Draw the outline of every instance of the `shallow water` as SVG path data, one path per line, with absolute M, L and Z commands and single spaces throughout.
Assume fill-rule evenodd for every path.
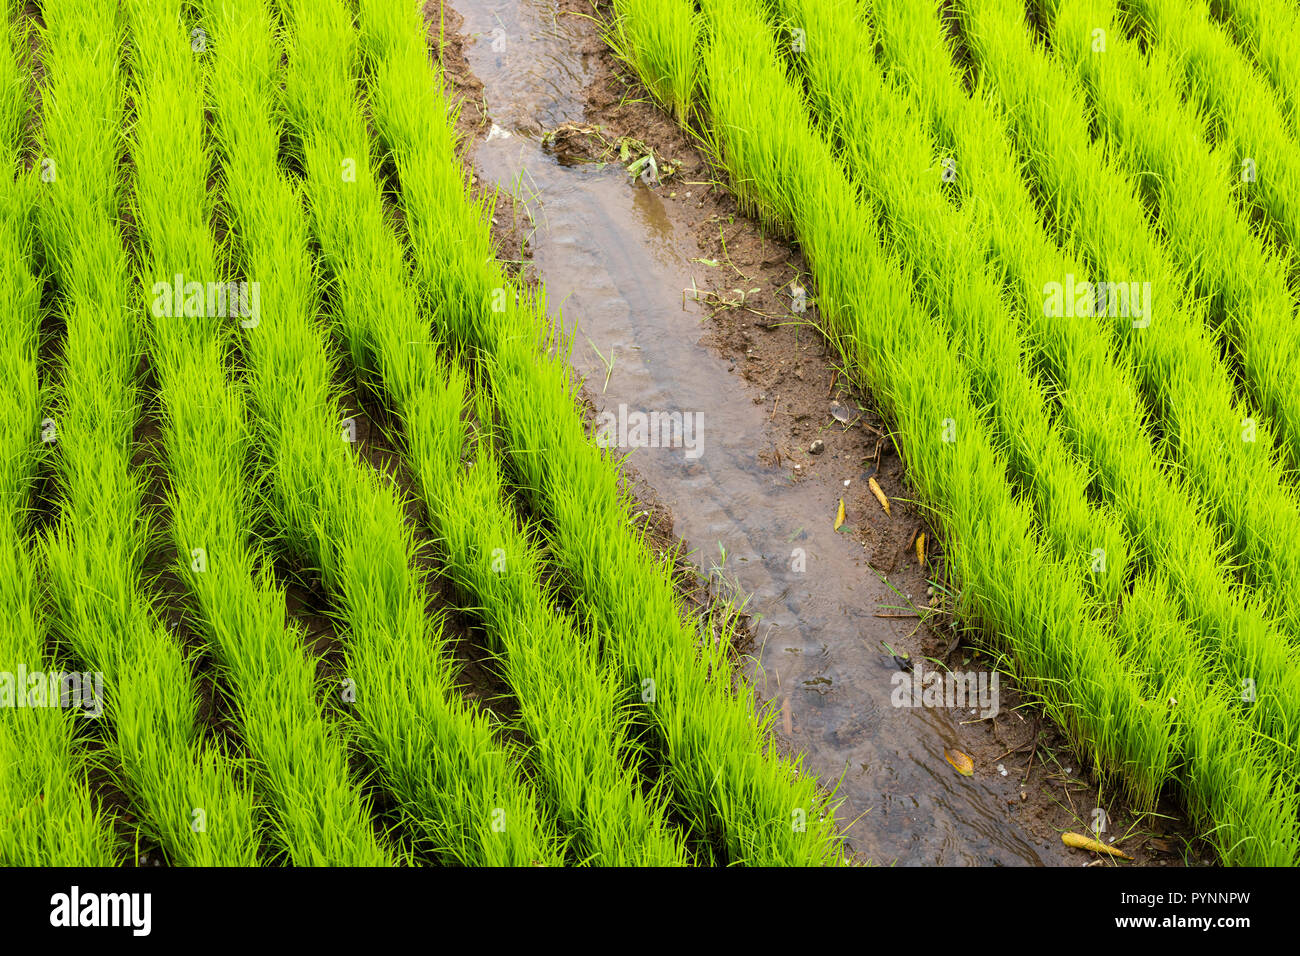
M 758 667 L 750 674 L 763 700 L 788 701 L 793 733 L 781 735 L 804 754 L 805 765 L 846 798 L 837 815 L 856 851 L 880 864 L 1034 864 L 1052 861 L 1006 812 L 1006 790 L 955 773 L 942 754 L 959 740 L 954 721 L 977 715 L 930 708 L 895 708 L 889 703 L 894 665 L 880 651 L 879 640 L 897 642 L 916 622 L 878 619 L 874 612 L 899 600 L 869 567 L 861 544 L 834 531 L 826 519 L 825 484 L 791 483 L 784 468 L 761 464 L 757 450 L 767 447 L 768 409 L 731 361 L 701 343 L 705 313 L 682 293 L 691 286 L 697 247 L 687 230 L 676 226 L 657 193 L 615 165 L 561 165 L 539 147 L 541 133 L 565 122 L 584 122 L 584 90 L 594 74 L 577 39 L 592 28 L 573 17 L 558 17 L 552 0 L 461 0 L 450 4 L 465 18 L 469 64 L 481 81 L 494 130 L 476 149 L 478 175 L 521 198 L 534 217 L 533 262 L 575 340 L 573 360 L 599 409 L 703 413 L 698 458 L 679 448 L 638 448 L 630 460 L 675 517 L 674 529 L 705 574 L 719 564 L 759 622 Z M 795 547 L 809 555 L 809 574 L 790 570 Z

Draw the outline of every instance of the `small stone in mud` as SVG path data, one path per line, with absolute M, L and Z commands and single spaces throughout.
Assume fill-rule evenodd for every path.
M 822 453 L 825 448 L 824 441 L 821 439 L 815 439 L 809 447 L 810 454 L 818 455 Z

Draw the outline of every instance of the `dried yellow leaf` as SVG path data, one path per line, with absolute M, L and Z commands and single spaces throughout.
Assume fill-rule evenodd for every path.
M 923 568 L 925 567 L 926 555 L 926 534 L 923 532 L 917 536 L 915 547 L 918 564 Z
M 958 772 L 964 776 L 972 776 L 974 772 L 974 765 L 972 759 L 967 755 L 960 751 L 944 749 L 944 754 L 945 758 Z
M 868 480 L 870 490 L 879 502 L 887 515 L 890 515 L 891 511 L 889 500 L 874 477 L 870 477 Z
M 840 498 L 834 526 L 834 530 L 837 532 L 844 523 L 846 519 L 846 511 L 843 499 Z
M 1109 846 L 1089 837 L 1073 832 L 1066 832 L 1062 834 L 1062 842 L 1068 846 L 1087 850 L 1133 861 L 1134 858 L 1115 847 Z

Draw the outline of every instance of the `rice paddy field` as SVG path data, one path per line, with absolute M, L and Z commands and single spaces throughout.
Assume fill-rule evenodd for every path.
M 517 866 L 1166 865 L 1295 866 L 1300 859 L 1300 14 L 1294 0 L 55 0 L 4 0 L 0 62 L 0 405 L 0 862 L 7 866 Z

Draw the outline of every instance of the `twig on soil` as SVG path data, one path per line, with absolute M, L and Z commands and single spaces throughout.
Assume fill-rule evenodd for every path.
M 1030 752 L 1030 758 L 1022 780 L 1022 786 L 1027 783 L 1037 751 L 1037 746 L 1040 738 L 1041 730 L 1041 716 L 1035 714 L 1035 733 L 1033 741 L 1033 746 Z
M 1030 748 L 1036 749 L 1038 741 L 1038 733 L 1036 729 L 1034 738 L 1029 742 L 1010 748 L 994 760 L 1001 760 L 1006 757 L 1024 750 Z M 997 732 L 997 726 L 994 722 L 994 736 L 1002 745 L 1006 746 L 1006 742 L 1002 740 Z

